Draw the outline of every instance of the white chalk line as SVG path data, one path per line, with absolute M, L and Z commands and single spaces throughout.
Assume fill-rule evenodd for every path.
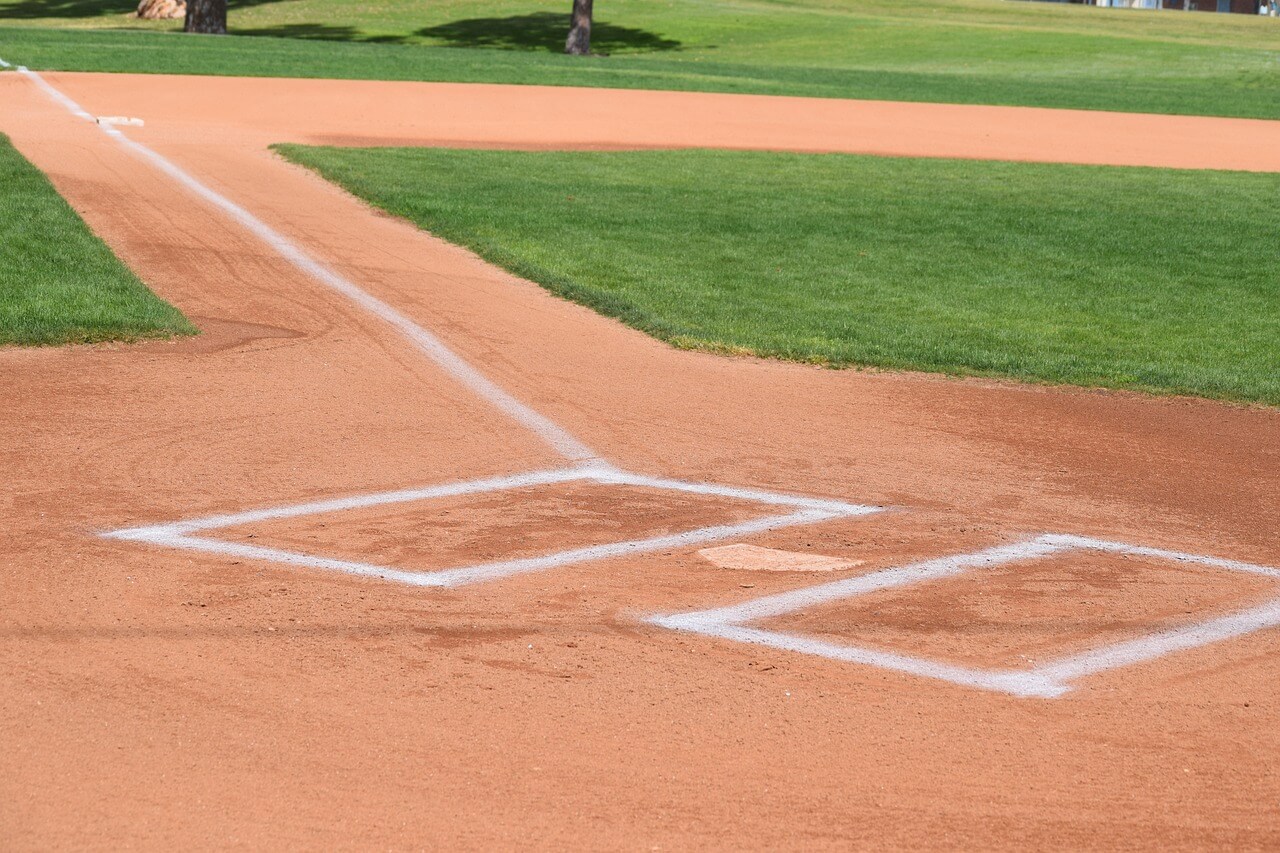
M 725 538 L 750 535 L 781 528 L 878 512 L 880 508 L 757 490 L 633 475 L 599 463 L 513 475 L 455 482 L 436 486 L 309 502 L 104 532 L 103 537 L 135 542 L 379 578 L 418 586 L 453 587 L 594 560 L 668 549 L 685 548 Z M 750 500 L 769 506 L 787 506 L 794 512 L 645 538 L 575 548 L 542 556 L 505 560 L 431 571 L 416 571 L 356 561 L 336 559 L 191 534 L 264 521 L 457 496 L 584 480 L 606 485 L 624 485 Z
M 803 510 L 784 516 L 774 516 L 738 523 L 706 527 L 679 533 L 571 549 L 543 556 L 497 561 L 455 568 L 429 571 L 411 571 L 382 565 L 315 556 L 286 550 L 189 535 L 150 532 L 129 537 L 133 540 L 165 547 L 194 550 L 225 556 L 273 562 L 315 569 L 326 570 L 426 587 L 455 587 L 584 562 L 669 549 L 684 548 L 729 537 L 748 535 L 835 518 L 831 513 L 815 510 Z
M 211 516 L 156 525 L 115 530 L 102 534 L 107 538 L 147 541 L 159 536 L 184 535 L 198 531 L 314 514 L 343 511 L 399 503 L 566 482 L 587 478 L 598 469 L 592 466 L 578 466 L 443 484 L 429 487 L 368 494 Z
M 836 515 L 856 515 L 869 514 L 883 511 L 883 507 L 848 503 L 836 500 L 793 495 L 757 489 L 645 476 L 616 469 L 597 469 L 600 473 L 593 475 L 599 482 L 638 486 L 745 500 L 768 504 L 826 511 Z
M 1170 653 L 1231 639 L 1269 627 L 1280 625 L 1280 599 L 1243 611 L 1200 623 L 1166 631 L 1136 640 L 1121 643 L 1061 659 L 1036 669 L 1038 673 L 1053 679 L 1070 680 L 1098 672 L 1154 659 Z
M 971 568 L 990 567 L 1018 560 L 1027 560 L 1054 553 L 1064 547 L 1045 542 L 1039 538 L 1027 542 L 995 547 L 977 553 L 934 559 L 760 598 L 738 605 L 681 615 L 680 620 L 691 620 L 690 624 L 712 624 L 719 625 L 740 624 L 780 616 L 799 610 L 891 587 L 896 587 L 957 574 Z
M 728 607 L 650 617 L 647 621 L 665 628 L 888 669 L 962 685 L 1021 696 L 1056 697 L 1070 690 L 1069 682 L 1088 675 L 1151 660 L 1173 653 L 1239 637 L 1262 629 L 1280 626 L 1280 599 L 1231 614 L 1090 650 L 1022 670 L 995 670 L 967 667 L 930 659 L 855 646 L 847 646 L 785 632 L 744 627 L 744 623 L 781 616 L 818 605 L 852 598 L 880 589 L 892 588 L 953 576 L 969 570 L 1043 558 L 1059 553 L 1077 550 L 1104 551 L 1252 573 L 1280 579 L 1279 569 L 1237 561 L 1066 534 L 1045 534 L 1024 542 L 920 562 L 856 577 L 764 597 Z
M 145 160 L 201 199 L 218 208 L 296 267 L 330 289 L 341 294 L 394 327 L 418 349 L 457 381 L 515 421 L 537 435 L 562 457 L 575 461 L 590 461 L 600 459 L 594 451 L 566 430 L 505 391 L 448 347 L 442 340 L 387 303 L 363 290 L 353 282 L 328 267 L 246 209 L 202 183 L 180 167 L 148 147 L 131 139 L 116 127 L 94 123 L 96 127 L 135 155 Z M 20 65 L 18 70 L 74 115 L 93 122 L 93 116 L 34 72 Z
M 1136 556 L 1195 564 L 1280 578 L 1280 569 L 1227 559 L 1115 542 L 1070 534 L 1049 534 L 1041 538 L 1050 542 L 1067 546 L 1072 548 L 1116 552 Z
M 37 73 L 31 71 L 24 66 L 18 65 L 16 71 L 30 79 L 50 97 L 76 117 L 92 122 L 94 118 L 76 102 L 48 83 Z
M 710 636 L 822 657 L 946 681 L 968 687 L 1009 693 L 1020 696 L 1052 698 L 1067 692 L 1069 687 L 1035 671 L 986 671 L 861 647 L 844 646 L 782 632 L 762 630 L 729 624 L 705 625 L 696 632 Z M 662 621 L 655 620 L 655 624 L 663 625 Z

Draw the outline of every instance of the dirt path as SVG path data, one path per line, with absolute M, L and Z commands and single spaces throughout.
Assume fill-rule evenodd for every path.
M 146 282 L 193 317 L 205 334 L 181 343 L 0 352 L 3 551 L 0 831 L 7 847 L 392 847 L 525 845 L 630 848 L 780 846 L 1277 846 L 1280 631 L 1272 630 L 1083 680 L 1058 700 L 1026 700 L 857 665 L 663 631 L 640 621 L 646 614 L 712 607 L 815 583 L 813 576 L 716 569 L 688 549 L 588 563 L 450 590 L 429 590 L 99 539 L 94 530 L 530 470 L 559 463 L 543 444 L 458 385 L 382 323 L 300 273 L 262 243 L 12 74 L 0 75 L 0 126 Z M 1058 530 L 1280 566 L 1280 413 L 1203 402 L 812 368 L 676 352 L 387 218 L 265 151 L 275 141 L 463 141 L 482 144 L 725 145 L 1011 157 L 1192 166 L 1277 167 L 1274 123 L 1053 113 L 1076 130 L 1070 145 L 1028 111 L 634 92 L 57 74 L 47 78 L 96 114 L 142 116 L 147 126 L 129 132 L 424 326 L 509 391 L 628 469 L 894 506 L 895 511 L 751 537 L 754 545 L 863 559 L 855 574 Z M 1192 570 L 1165 573 L 1117 559 L 921 596 L 796 617 L 806 630 L 985 663 L 1156 626 L 1253 600 L 1252 584 Z M 477 551 L 493 557 L 735 517 L 739 507 L 588 489 L 549 489 L 243 530 L 236 535 L 348 557 L 417 562 Z M 934 122 L 932 139 L 876 136 L 858 110 L 892 126 L 895 108 Z M 1159 123 L 1216 141 L 1216 147 L 1138 144 Z M 1010 125 L 947 125 L 945 116 L 1009 114 Z
M 529 86 L 242 78 L 176 78 L 157 75 L 49 74 L 48 79 L 95 106 L 97 114 L 134 115 L 165 126 L 167 139 L 201 144 L 293 140 L 320 144 L 631 148 L 644 147 L 711 147 L 1039 161 L 1094 164 L 1280 171 L 1280 122 L 1275 121 L 1025 108 Z

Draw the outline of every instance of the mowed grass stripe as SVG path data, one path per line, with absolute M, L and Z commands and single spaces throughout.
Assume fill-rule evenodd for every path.
M 156 297 L 91 231 L 42 174 L 14 149 L 8 138 L 0 134 L 0 344 L 38 345 L 161 337 L 196 332 L 179 311 Z
M 1179 393 L 1280 404 L 1280 287 L 1276 282 L 1280 221 L 1274 215 L 1280 175 L 876 157 L 692 150 L 659 152 L 524 152 L 427 149 L 344 149 L 287 145 L 277 149 L 369 201 L 535 282 L 679 346 L 847 366 L 862 365 Z

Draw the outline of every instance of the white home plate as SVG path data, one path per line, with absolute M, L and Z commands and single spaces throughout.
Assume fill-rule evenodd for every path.
M 735 570 L 764 571 L 822 572 L 852 568 L 860 565 L 865 561 L 772 549 L 743 543 L 703 549 L 697 553 L 718 567 Z

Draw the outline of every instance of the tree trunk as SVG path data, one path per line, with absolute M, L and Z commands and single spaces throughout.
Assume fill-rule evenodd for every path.
M 574 0 L 571 19 L 571 28 L 566 42 L 565 53 L 572 55 L 586 55 L 590 53 L 590 45 L 593 8 L 593 0 Z
M 227 0 L 187 0 L 184 27 L 184 32 L 193 33 L 216 34 L 226 34 L 227 8 Z

